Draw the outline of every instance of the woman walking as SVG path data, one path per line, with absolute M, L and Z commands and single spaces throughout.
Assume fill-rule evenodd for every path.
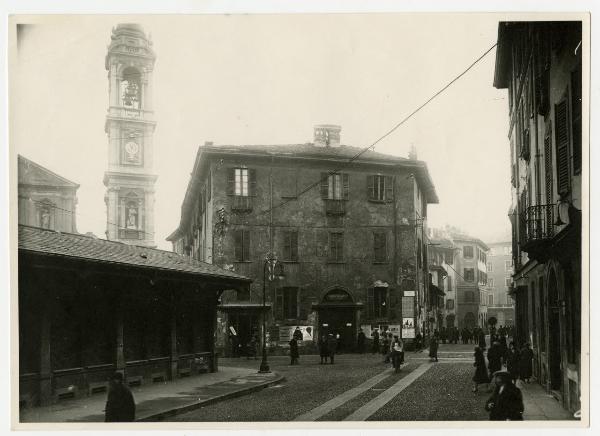
M 507 370 L 510 376 L 512 383 L 516 385 L 516 381 L 519 376 L 519 368 L 520 354 L 515 345 L 511 340 L 507 353 L 506 358 L 506 362 Z
M 520 354 L 519 365 L 519 374 L 521 379 L 525 383 L 529 383 L 529 380 L 532 376 L 532 366 L 533 352 L 530 347 L 529 343 L 526 343 Z
M 486 384 L 489 391 L 489 386 L 490 380 L 489 375 L 487 370 L 484 356 L 483 351 L 480 347 L 476 346 L 474 349 L 474 358 L 475 360 L 474 365 L 476 369 L 473 378 L 473 387 L 472 391 L 477 392 L 479 384 Z
M 298 343 L 296 337 L 291 337 L 293 338 L 289 341 L 290 349 L 290 354 L 291 360 L 290 365 L 293 365 L 298 364 L 299 354 Z
M 394 340 L 392 344 L 392 362 L 395 372 L 398 373 L 403 363 L 404 352 L 403 349 L 403 342 L 398 336 L 394 336 Z
M 438 346 L 439 342 L 438 341 L 437 334 L 434 334 L 430 341 L 429 351 L 429 355 L 430 359 L 436 361 L 434 362 L 438 362 Z
M 487 355 L 488 363 L 488 367 L 490 374 L 494 374 L 496 372 L 501 370 L 502 366 L 502 355 L 499 343 L 498 342 L 494 342 L 488 351 Z

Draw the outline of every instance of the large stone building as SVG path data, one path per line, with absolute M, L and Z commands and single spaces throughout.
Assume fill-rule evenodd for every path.
M 108 136 L 108 168 L 104 176 L 104 184 L 107 189 L 105 200 L 107 211 L 106 239 L 147 246 L 154 246 L 154 186 L 157 176 L 152 174 L 153 160 L 153 134 L 155 126 L 152 95 L 153 91 L 152 79 L 155 57 L 151 42 L 146 36 L 142 28 L 136 24 L 120 24 L 112 30 L 111 41 L 105 61 L 105 67 L 108 71 L 109 87 L 109 106 L 105 126 L 105 130 Z
M 438 305 L 436 319 L 436 328 L 447 327 L 447 328 L 458 327 L 456 314 L 457 306 L 457 271 L 454 269 L 455 265 L 455 261 L 458 251 L 452 240 L 445 236 L 441 236 L 439 232 L 434 231 L 429 239 L 428 248 L 429 271 L 432 276 L 432 282 L 439 290 L 433 288 L 432 292 L 437 294 L 442 303 Z
M 582 39 L 582 22 L 503 22 L 499 24 L 494 87 L 509 90 L 509 131 L 512 175 L 512 205 L 510 215 L 513 233 L 514 288 L 512 294 L 516 304 L 517 341 L 531 343 L 534 353 L 534 373 L 539 382 L 558 398 L 566 408 L 574 412 L 580 408 L 581 382 L 581 301 L 582 291 L 581 268 L 582 170 L 582 54 L 588 43 Z
M 498 326 L 514 325 L 514 303 L 508 294 L 512 284 L 513 265 L 512 252 L 512 242 L 498 242 L 487 244 L 490 248 L 487 257 L 488 294 L 486 303 L 487 307 L 488 319 L 494 317 L 497 321 Z
M 227 334 L 234 332 L 242 345 L 260 333 L 265 256 L 272 251 L 284 265 L 285 279 L 266 282 L 269 344 L 287 343 L 294 326 L 301 326 L 305 339 L 314 339 L 326 332 L 341 334 L 341 348 L 352 349 L 360 327 L 368 336 L 374 328 L 383 328 L 398 331 L 402 323 L 404 338 L 414 337 L 416 331 L 428 333 L 428 277 L 425 242 L 428 203 L 437 203 L 438 199 L 425 162 L 382 154 L 340 144 L 340 126 L 322 125 L 315 127 L 314 143 L 265 146 L 213 146 L 211 142 L 199 148 L 182 208 L 180 225 L 168 238 L 173 244 L 174 251 L 223 266 L 255 280 L 248 294 L 227 293 L 222 298 L 219 334 L 220 345 L 227 351 Z
M 18 155 L 18 223 L 20 224 L 66 232 L 76 233 L 76 219 L 77 191 L 79 185 L 20 155 Z

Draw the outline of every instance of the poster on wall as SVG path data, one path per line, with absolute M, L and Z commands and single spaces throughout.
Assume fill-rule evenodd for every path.
M 402 338 L 415 338 L 414 318 L 403 318 L 402 321 Z
M 279 337 L 280 341 L 285 342 L 289 342 L 292 338 L 296 330 L 296 326 L 279 326 Z M 298 326 L 300 331 L 302 334 L 302 341 L 306 342 L 307 341 L 313 341 L 313 336 L 314 330 L 312 326 Z
M 388 326 L 388 331 L 390 334 L 391 332 L 393 336 L 400 336 L 400 328 L 401 328 L 400 324 L 393 324 Z

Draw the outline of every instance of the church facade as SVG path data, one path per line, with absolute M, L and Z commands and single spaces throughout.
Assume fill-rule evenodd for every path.
M 18 223 L 26 225 L 64 232 L 77 233 L 76 224 L 77 191 L 79 185 L 20 155 L 18 155 Z
M 152 174 L 153 160 L 153 134 L 155 127 L 152 96 L 153 88 L 152 78 L 155 59 L 152 43 L 146 36 L 142 28 L 136 24 L 120 24 L 112 30 L 111 40 L 105 62 L 109 80 L 109 106 L 104 130 L 108 136 L 108 168 L 104 176 L 104 184 L 106 188 L 107 225 L 106 236 L 109 240 L 154 247 L 154 186 L 157 176 Z

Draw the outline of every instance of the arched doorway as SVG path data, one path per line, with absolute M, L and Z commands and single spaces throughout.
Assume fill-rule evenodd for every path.
M 475 315 L 471 312 L 467 312 L 464 317 L 464 327 L 472 329 L 476 327 L 477 323 L 477 319 Z
M 561 356 L 560 333 L 560 320 L 558 286 L 556 275 L 553 268 L 550 272 L 548 284 L 548 313 L 549 349 L 549 353 L 548 357 L 550 380 L 551 389 L 556 390 L 561 390 L 562 384 Z
M 454 314 L 450 314 L 446 316 L 446 327 L 449 328 L 454 328 L 455 324 L 455 316 Z
M 338 348 L 341 351 L 353 351 L 355 347 L 356 336 L 357 332 L 356 319 L 356 312 L 360 306 L 354 302 L 352 296 L 344 289 L 337 287 L 327 291 L 323 297 L 321 303 L 313 307 L 317 309 L 318 313 L 319 327 L 319 337 L 325 335 L 332 334 L 335 336 L 339 335 Z

